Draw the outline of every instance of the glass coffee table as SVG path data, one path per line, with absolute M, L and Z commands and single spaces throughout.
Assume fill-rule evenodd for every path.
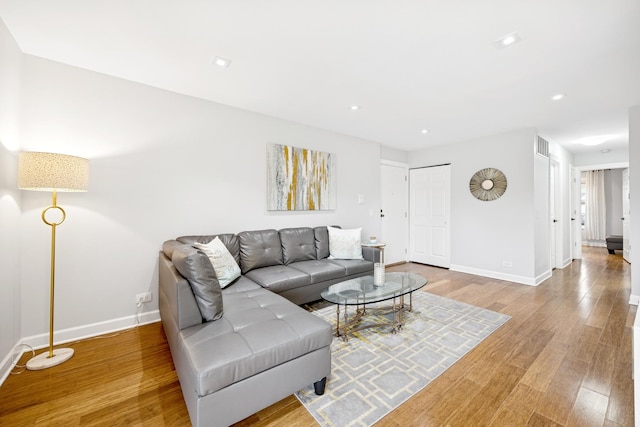
M 383 285 L 374 285 L 374 279 L 373 275 L 356 278 L 334 284 L 330 286 L 321 293 L 321 297 L 325 300 L 336 305 L 336 329 L 335 336 L 342 337 L 344 341 L 348 341 L 348 333 L 371 327 L 386 326 L 392 326 L 391 332 L 396 333 L 402 328 L 403 312 L 412 310 L 412 293 L 427 284 L 427 279 L 419 274 L 404 272 L 387 272 Z M 392 300 L 392 306 L 381 309 L 392 314 L 392 322 L 383 323 L 361 324 L 361 319 L 366 313 L 367 305 Z M 349 319 L 348 306 L 355 306 L 355 312 Z M 344 307 L 343 320 L 341 325 L 340 305 Z M 409 295 L 409 305 L 405 304 L 405 295 Z

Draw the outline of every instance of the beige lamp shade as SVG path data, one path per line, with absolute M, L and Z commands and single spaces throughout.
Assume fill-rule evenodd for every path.
M 89 161 L 84 158 L 73 156 L 60 154 L 39 152 L 21 152 L 19 155 L 18 178 L 18 187 L 25 190 L 71 192 L 86 192 L 88 189 L 89 173 Z

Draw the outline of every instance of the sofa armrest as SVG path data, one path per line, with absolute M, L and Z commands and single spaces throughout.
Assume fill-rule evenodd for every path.
M 363 257 L 365 260 L 370 261 L 375 263 L 380 262 L 381 257 L 380 250 L 379 248 L 369 247 L 362 247 L 362 251 Z

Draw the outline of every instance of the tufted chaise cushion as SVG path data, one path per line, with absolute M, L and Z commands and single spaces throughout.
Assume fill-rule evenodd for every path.
M 290 302 L 282 297 L 257 286 L 253 289 L 245 283 L 241 283 L 245 290 L 238 292 L 228 292 L 223 289 L 224 317 L 215 322 L 206 323 L 180 331 L 182 338 L 182 350 L 188 355 L 185 359 L 191 362 L 192 381 L 199 396 L 204 396 L 271 368 L 331 344 L 332 336 L 331 325 Z

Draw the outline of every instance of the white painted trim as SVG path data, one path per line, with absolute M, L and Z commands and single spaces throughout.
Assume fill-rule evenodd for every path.
M 136 320 L 137 315 L 128 316 L 87 325 L 80 326 L 63 330 L 55 331 L 54 336 L 55 340 L 54 345 L 62 344 L 72 342 L 105 334 L 112 333 L 138 326 L 155 322 L 160 321 L 159 309 L 154 311 L 146 312 L 140 314 L 138 324 Z M 22 342 L 36 349 L 44 348 L 48 346 L 49 335 L 46 333 L 23 338 Z
M 551 276 L 551 271 L 543 273 L 543 274 L 537 277 L 530 277 L 520 276 L 493 271 L 452 264 L 449 268 L 452 271 L 460 272 L 507 281 L 532 286 L 536 286 L 538 285 Z
M 629 304 L 632 305 L 640 305 L 640 295 L 637 295 L 631 294 L 629 300 Z M 635 318 L 640 318 L 640 316 L 638 316 Z M 637 326 L 640 328 L 640 324 Z M 640 329 L 638 330 L 640 331 Z
M 19 349 L 22 345 L 22 343 L 18 341 L 11 350 L 0 363 L 0 387 L 8 377 L 22 355 L 23 351 Z
M 563 269 L 567 267 L 571 264 L 573 260 L 570 258 L 569 258 L 562 261 L 562 266 L 558 268 Z
M 385 165 L 404 168 L 409 169 L 409 164 L 407 163 L 400 162 L 382 159 L 380 159 L 380 163 L 381 165 Z
M 536 277 L 535 282 L 535 286 L 539 285 L 540 284 L 546 280 L 552 277 L 552 270 L 549 270 L 545 272 Z
M 130 316 L 62 330 L 54 332 L 54 336 L 55 340 L 54 345 L 72 342 L 105 334 L 113 333 L 139 326 L 160 321 L 159 309 Z M 16 344 L 0 363 L 0 387 L 2 385 L 15 366 L 22 356 L 24 352 L 30 351 L 27 346 L 31 347 L 35 350 L 39 350 L 48 346 L 49 335 L 46 333 L 24 338 Z M 136 316 L 140 316 L 138 322 L 136 322 Z
M 584 166 L 575 166 L 576 169 L 581 172 L 586 171 L 604 169 L 612 169 L 629 168 L 629 162 L 618 162 L 616 163 L 600 164 Z

